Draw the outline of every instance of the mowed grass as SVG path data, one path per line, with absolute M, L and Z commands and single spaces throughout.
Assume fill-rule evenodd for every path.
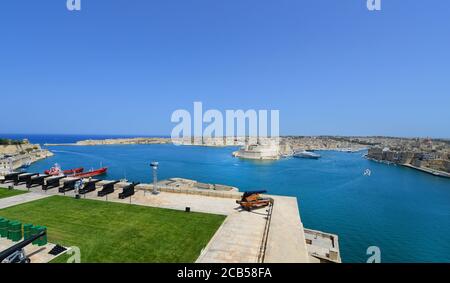
M 54 196 L 47 198 L 0 210 L 0 217 L 21 221 L 23 223 L 30 223 L 47 227 L 49 241 L 68 247 L 75 246 L 79 247 L 81 252 L 81 262 L 95 263 L 100 262 L 194 262 L 224 220 L 226 216 L 210 214 L 179 211 L 165 209 L 84 199 L 78 199 L 60 196 Z M 56 262 L 65 262 L 69 256 L 57 257 Z
M 5 198 L 22 194 L 27 193 L 26 191 L 15 190 L 11 190 L 4 188 L 0 188 L 0 199 Z

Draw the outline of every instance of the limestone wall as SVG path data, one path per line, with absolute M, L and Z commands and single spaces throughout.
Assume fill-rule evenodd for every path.
M 30 151 L 35 150 L 41 150 L 41 149 L 40 145 L 36 144 L 21 144 L 19 145 L 0 145 L 0 154 L 18 154 L 18 153 Z
M 158 190 L 163 192 L 178 193 L 207 196 L 214 197 L 228 198 L 237 199 L 241 199 L 242 193 L 234 191 L 224 191 L 218 190 L 202 189 L 183 187 L 178 187 L 162 186 L 158 183 Z M 154 185 L 150 184 L 141 184 L 136 186 L 136 189 L 141 190 L 152 191 Z

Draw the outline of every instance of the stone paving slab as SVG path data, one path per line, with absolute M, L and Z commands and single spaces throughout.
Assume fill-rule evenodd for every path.
M 10 197 L 0 199 L 0 209 L 6 208 L 9 207 L 28 202 L 44 198 L 48 197 L 47 196 L 40 193 L 30 192 L 31 193 L 27 193 Z
M 190 207 L 191 211 L 196 212 L 211 213 L 215 214 L 228 215 L 236 211 L 237 205 L 234 199 L 217 197 L 205 197 L 200 195 L 184 194 L 161 192 L 154 196 L 151 192 L 145 192 L 139 189 L 131 198 L 131 202 L 132 204 L 156 207 L 180 210 L 185 210 L 186 207 Z M 110 193 L 107 197 L 97 197 L 97 191 L 99 190 L 80 196 L 83 198 L 106 201 L 105 200 L 122 203 L 130 203 L 130 197 L 122 200 L 118 198 L 118 194 L 122 191 L 120 184 L 111 195 Z M 30 189 L 31 192 L 38 194 L 43 194 L 47 196 L 56 195 L 63 195 L 71 197 L 75 197 L 75 191 L 70 191 L 63 194 L 58 192 L 58 188 L 52 188 L 44 192 L 39 185 Z M 15 187 L 16 189 L 27 190 L 24 184 Z M 102 186 L 98 186 L 99 189 Z
M 265 208 L 253 212 L 241 211 L 229 215 L 221 227 L 216 233 L 207 246 L 202 252 L 196 262 L 199 263 L 257 263 L 263 236 L 266 219 L 264 214 Z

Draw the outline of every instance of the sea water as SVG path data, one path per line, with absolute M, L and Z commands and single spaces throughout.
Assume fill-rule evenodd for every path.
M 108 173 L 102 178 L 109 179 L 117 179 L 126 178 L 131 181 L 145 182 L 150 183 L 152 179 L 150 161 L 159 161 L 158 178 L 163 179 L 173 177 L 180 177 L 198 180 L 202 182 L 224 184 L 238 187 L 241 191 L 266 189 L 270 194 L 297 196 L 302 222 L 306 228 L 338 234 L 341 253 L 344 262 L 365 262 L 369 257 L 366 250 L 373 245 L 381 249 L 381 262 L 450 262 L 450 179 L 441 178 L 406 167 L 382 164 L 364 159 L 361 153 L 350 153 L 327 151 L 318 152 L 323 156 L 317 160 L 291 158 L 261 162 L 237 159 L 231 156 L 236 147 L 215 148 L 211 147 L 163 145 L 109 145 L 107 146 L 62 146 L 48 147 L 56 156 L 34 163 L 28 170 L 32 172 L 41 172 L 58 162 L 65 169 L 83 166 L 87 170 L 104 166 L 108 166 Z M 75 136 L 37 136 L 29 137 L 31 142 L 74 142 L 87 137 Z

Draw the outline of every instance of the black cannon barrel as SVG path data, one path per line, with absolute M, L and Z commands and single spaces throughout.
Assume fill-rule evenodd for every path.
M 24 174 L 21 172 L 12 172 L 14 173 L 10 173 L 6 175 L 5 174 L 4 180 L 3 178 L 2 183 L 5 183 L 7 181 L 11 181 L 16 182 L 17 179 L 20 174 Z
M 96 183 L 100 181 L 101 180 L 92 180 L 87 182 L 86 182 L 83 187 L 79 190 L 79 194 L 86 194 L 88 193 L 96 190 Z
M 131 196 L 135 194 L 135 186 L 136 186 L 140 183 L 133 183 L 124 187 L 123 186 L 123 190 L 120 194 L 119 192 L 119 199 L 123 199 Z
M 39 175 L 34 177 L 33 177 L 27 181 L 26 187 L 29 188 L 30 188 L 34 185 L 38 185 L 43 186 L 45 182 L 45 179 L 51 177 L 48 175 Z
M 34 176 L 39 175 L 38 173 L 27 173 L 19 175 L 15 183 L 15 185 L 17 185 L 24 182 L 26 183 L 27 182 Z
M 33 236 L 28 239 L 24 240 L 21 242 L 1 252 L 0 253 L 0 263 L 8 257 L 17 251 L 19 251 L 25 247 L 41 237 L 45 236 L 47 232 L 46 231 L 42 231 L 38 234 Z
M 57 176 L 59 177 L 55 177 L 47 179 L 43 187 L 42 188 L 43 190 L 47 190 L 51 188 L 59 187 L 61 178 L 62 179 L 67 177 L 65 176 Z
M 59 189 L 59 192 L 62 193 L 70 191 L 75 189 L 75 186 L 76 182 L 80 181 L 82 179 L 78 178 L 77 179 L 69 180 L 64 182 L 63 187 Z
M 103 185 L 102 190 L 98 192 L 98 196 L 100 197 L 105 196 L 114 192 L 114 185 L 120 182 L 121 181 L 114 181 Z

